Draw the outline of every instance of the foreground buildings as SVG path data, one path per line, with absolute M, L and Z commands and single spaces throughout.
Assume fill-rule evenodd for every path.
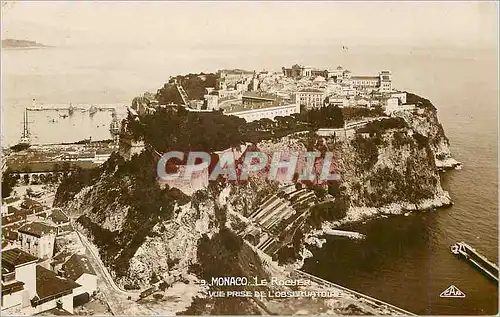
M 71 315 L 74 308 L 88 302 L 97 290 L 97 275 L 88 258 L 84 255 L 85 250 L 71 226 L 69 217 L 61 209 L 44 206 L 33 199 L 26 199 L 9 205 L 6 212 L 2 217 L 2 252 L 1 311 L 2 315 L 21 315 L 46 314 Z
M 73 314 L 73 302 L 74 290 L 81 286 L 79 284 L 67 278 L 62 277 L 38 264 L 39 259 L 24 251 L 18 248 L 2 251 L 2 289 L 1 300 L 2 314 L 31 315 L 36 314 L 54 309 L 63 309 L 67 315 Z

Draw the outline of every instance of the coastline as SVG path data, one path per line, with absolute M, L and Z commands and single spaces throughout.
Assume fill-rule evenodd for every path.
M 291 265 L 296 269 L 302 269 L 305 259 L 313 257 L 312 251 L 308 249 L 308 245 L 317 248 L 321 248 L 328 242 L 325 238 L 327 231 L 341 228 L 343 225 L 359 223 L 380 218 L 386 218 L 391 215 L 406 215 L 410 212 L 421 212 L 432 211 L 443 208 L 448 208 L 454 204 L 448 192 L 440 189 L 433 198 L 423 199 L 417 204 L 412 204 L 405 202 L 394 203 L 380 207 L 349 207 L 346 217 L 338 221 L 330 222 L 323 222 L 321 228 L 310 231 L 305 234 L 304 245 L 300 252 L 301 258 Z
M 48 46 L 44 45 L 42 46 L 29 46 L 21 47 L 23 46 L 17 47 L 6 47 L 2 46 L 2 50 L 26 50 L 39 49 L 50 48 L 54 46 Z

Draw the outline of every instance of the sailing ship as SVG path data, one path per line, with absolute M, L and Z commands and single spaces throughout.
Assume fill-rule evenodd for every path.
M 70 104 L 70 105 L 68 109 L 68 113 L 70 116 L 73 115 L 75 109 L 71 103 Z
M 94 106 L 96 105 L 91 105 L 91 107 L 89 109 L 89 115 L 92 116 L 98 111 L 96 107 Z
M 18 151 L 26 149 L 30 147 L 31 145 L 31 132 L 30 134 L 28 123 L 29 123 L 28 118 L 28 112 L 26 107 L 24 111 L 23 124 L 23 132 L 21 137 L 19 143 L 11 147 L 11 149 Z

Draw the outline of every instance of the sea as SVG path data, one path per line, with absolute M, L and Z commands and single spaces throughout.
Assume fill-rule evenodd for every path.
M 391 70 L 394 88 L 410 91 L 430 99 L 437 108 L 439 118 L 450 141 L 453 156 L 463 164 L 462 170 L 450 170 L 441 175 L 442 186 L 451 194 L 454 204 L 451 208 L 376 219 L 348 227 L 367 235 L 363 242 L 329 237 L 322 249 L 313 249 L 313 257 L 306 260 L 303 269 L 323 278 L 398 306 L 416 314 L 474 315 L 479 314 L 498 314 L 498 286 L 466 262 L 450 254 L 450 245 L 460 241 L 465 241 L 491 260 L 498 263 L 498 55 L 497 49 L 435 47 L 351 47 L 347 50 L 328 44 L 316 47 L 304 46 L 275 47 L 271 46 L 207 47 L 80 47 L 76 46 L 27 49 L 2 50 L 2 147 L 18 143 L 23 129 L 23 111 L 35 100 L 37 104 L 52 105 L 82 104 L 87 105 L 115 104 L 121 116 L 134 97 L 147 91 L 156 92 L 170 77 L 179 74 L 216 71 L 223 68 L 239 68 L 251 70 L 277 70 L 297 63 L 317 67 L 334 68 L 340 64 L 355 74 L 375 74 L 382 70 Z M 110 111 L 100 111 L 91 117 L 88 112 L 75 111 L 72 116 L 65 116 L 65 110 L 29 112 L 29 126 L 35 143 L 42 144 L 73 142 L 88 138 L 95 140 L 109 139 Z M 441 298 L 439 294 L 453 284 L 465 294 L 465 298 Z

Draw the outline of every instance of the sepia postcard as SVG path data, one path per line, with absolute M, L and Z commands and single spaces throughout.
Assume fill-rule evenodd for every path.
M 1 1 L 1 316 L 146 315 L 497 315 L 499 306 L 498 233 L 499 2 L 495 1 L 386 1 Z

